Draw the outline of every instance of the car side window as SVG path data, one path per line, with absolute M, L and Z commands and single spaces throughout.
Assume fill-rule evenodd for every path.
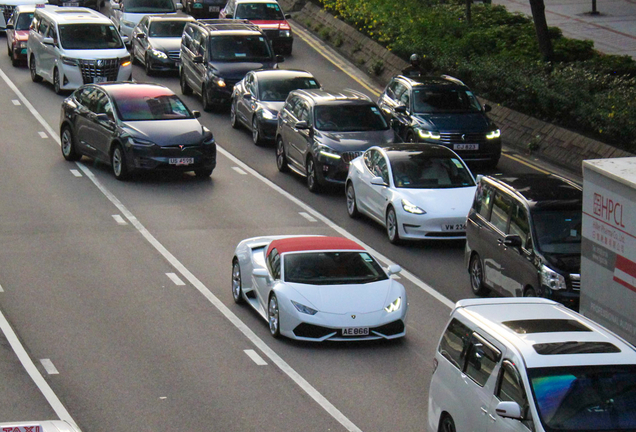
M 199 55 L 203 56 L 205 53 L 205 48 L 207 45 L 207 37 L 204 33 L 199 33 L 197 48 L 197 50 L 196 54 Z
M 39 17 L 38 19 L 37 15 L 34 15 L 31 24 L 29 28 L 31 30 L 37 31 L 37 30 L 39 26 Z
M 193 40 L 194 30 L 193 26 L 187 25 L 183 35 L 183 44 L 189 51 L 193 52 Z
M 508 234 L 515 234 L 520 236 L 522 243 L 522 247 L 526 248 L 526 246 L 530 239 L 530 232 L 529 219 L 525 207 L 521 203 L 515 202 L 512 209 L 510 220 L 510 224 Z
M 400 105 L 402 105 L 408 108 L 410 108 L 410 90 L 409 90 L 405 88 L 405 89 L 401 94 L 399 98 Z
M 499 230 L 503 233 L 505 233 L 507 228 L 509 215 L 513 204 L 511 199 L 500 192 L 497 192 L 494 199 L 491 213 L 491 217 L 490 222 Z
M 534 427 L 527 396 L 519 373 L 513 362 L 509 360 L 504 360 L 500 371 L 498 383 L 496 389 L 495 396 L 501 401 L 511 401 L 519 404 L 523 418 L 522 423 L 531 430 L 534 430 Z
M 473 333 L 466 360 L 465 374 L 482 387 L 484 386 L 494 371 L 501 356 L 501 352 L 477 333 Z
M 42 20 L 39 22 L 38 31 L 43 37 L 45 36 L 48 29 L 48 23 L 44 20 Z
M 395 81 L 395 84 L 393 88 L 393 99 L 397 102 L 399 102 L 402 96 L 407 89 L 405 85 L 401 84 L 399 81 Z
M 48 31 L 47 36 L 48 37 L 52 38 L 55 42 L 57 44 L 58 37 L 57 36 L 56 28 L 54 24 L 51 24 Z
M 280 260 L 280 256 L 277 250 L 274 247 L 268 256 L 267 261 L 267 265 L 270 273 L 275 280 L 281 279 L 280 278 L 281 267 Z
M 90 88 L 86 87 L 77 91 L 75 97 L 79 104 L 88 109 L 89 107 L 90 99 L 89 101 L 89 96 L 91 92 Z
M 472 332 L 468 327 L 455 318 L 449 323 L 449 324 L 440 341 L 438 349 L 439 353 L 456 367 L 461 370 L 463 370 L 463 365 L 470 341 Z
M 377 154 L 377 150 L 369 150 L 364 153 L 363 159 L 365 164 L 367 168 L 370 172 L 373 172 L 373 157 L 374 159 L 376 152 Z
M 390 184 L 389 183 L 388 164 L 386 158 L 379 152 L 377 152 L 379 156 L 378 159 L 376 166 L 376 175 L 380 176 L 386 184 Z
M 101 91 L 97 90 L 96 93 L 97 93 L 94 99 L 94 105 L 93 112 L 97 114 L 108 114 L 109 110 L 112 116 L 112 107 L 109 99 L 105 93 Z
M 489 219 L 491 206 L 494 195 L 494 189 L 488 185 L 482 182 L 478 185 L 473 206 L 476 212 L 482 216 L 487 220 Z

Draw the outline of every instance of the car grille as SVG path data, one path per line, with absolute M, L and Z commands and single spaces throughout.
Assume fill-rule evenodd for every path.
M 13 13 L 16 6 L 12 5 L 1 5 L 0 8 L 2 11 L 5 22 L 6 23 L 10 18 Z
M 175 50 L 173 51 L 168 51 L 168 53 L 167 53 L 169 58 L 174 61 L 179 61 L 180 59 L 180 50 Z
M 269 40 L 273 40 L 279 37 L 279 30 L 277 29 L 275 30 L 264 30 L 265 35 L 267 36 Z
M 580 289 L 580 275 L 578 274 L 570 274 L 569 277 L 572 290 L 579 291 Z
M 361 151 L 353 151 L 351 152 L 343 152 L 341 155 L 341 159 L 344 163 L 348 164 L 354 159 L 360 156 L 364 153 Z
M 293 331 L 297 337 L 311 338 L 318 339 L 335 332 L 334 338 L 342 338 L 342 331 L 339 329 L 328 328 L 306 323 L 300 323 Z M 380 333 L 385 336 L 390 336 L 402 333 L 405 328 L 403 320 L 399 320 L 377 327 L 368 329 L 370 330 L 369 337 L 378 337 L 374 332 Z
M 107 81 L 116 81 L 119 72 L 120 60 L 117 58 L 113 59 L 87 60 L 80 59 L 79 64 L 84 84 L 93 83 L 95 77 L 106 77 Z
M 440 133 L 440 144 L 485 144 L 486 142 L 485 133 Z

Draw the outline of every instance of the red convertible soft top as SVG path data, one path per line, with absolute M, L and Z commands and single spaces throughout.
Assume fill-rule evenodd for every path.
M 273 240 L 270 244 L 267 251 L 267 257 L 275 247 L 279 254 L 290 252 L 318 250 L 365 250 L 362 246 L 351 240 L 341 237 L 308 236 L 306 237 L 295 237 Z

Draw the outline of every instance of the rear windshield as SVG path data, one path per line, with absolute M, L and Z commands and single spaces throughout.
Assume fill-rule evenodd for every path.
M 291 282 L 319 285 L 344 284 L 363 284 L 388 279 L 387 275 L 374 258 L 366 252 L 313 252 L 309 253 L 292 253 L 284 255 L 284 281 Z
M 417 113 L 453 113 L 480 112 L 482 108 L 479 102 L 472 92 L 460 87 L 432 87 L 430 88 L 417 89 L 413 91 L 413 110 Z
M 309 89 L 320 88 L 320 86 L 314 78 L 304 77 L 293 77 L 295 78 L 273 79 L 259 79 L 259 86 L 260 100 L 267 101 L 285 101 L 288 95 L 292 90 L 301 89 Z
M 387 130 L 389 125 L 377 106 L 364 104 L 344 104 L 340 105 L 324 105 L 315 107 L 315 118 L 314 120 L 316 129 L 324 131 L 344 132 L 357 131 L 364 131 Z
M 14 27 L 16 31 L 17 30 L 29 30 L 30 25 L 32 21 L 34 13 L 20 13 L 20 14 Z
M 429 157 L 421 153 L 411 152 L 391 157 L 391 165 L 394 182 L 397 188 L 416 188 L 425 189 L 448 188 L 458 188 L 476 186 L 468 169 L 459 158 L 453 157 Z
M 193 118 L 192 114 L 182 101 L 175 94 L 167 94 L 148 97 L 134 94 L 125 94 L 119 95 L 114 99 L 118 115 L 121 120 L 126 121 L 163 120 L 176 120 Z
M 284 14 L 277 3 L 240 3 L 236 8 L 235 18 L 239 19 L 258 20 L 285 20 Z
M 181 37 L 185 26 L 187 23 L 187 21 L 180 20 L 178 21 L 161 21 L 151 22 L 149 29 L 149 37 Z
M 246 36 L 237 35 L 235 36 L 215 36 L 210 38 L 209 56 L 213 60 L 244 62 L 254 62 L 269 61 L 273 60 L 273 55 L 270 49 L 270 45 L 264 36 L 260 35 Z
M 173 0 L 124 0 L 122 4 L 123 7 L 122 11 L 128 13 L 164 13 L 175 12 L 176 10 Z
M 122 49 L 124 45 L 114 25 L 106 24 L 65 24 L 59 26 L 59 36 L 62 47 L 68 50 L 107 49 Z

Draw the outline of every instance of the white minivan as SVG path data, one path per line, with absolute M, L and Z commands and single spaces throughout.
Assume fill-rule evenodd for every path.
M 457 303 L 439 343 L 434 360 L 434 368 L 429 391 L 428 418 L 428 432 L 482 431 L 487 432 L 527 432 L 636 431 L 636 348 L 598 324 L 558 303 L 542 298 L 488 298 L 463 300 Z
M 31 26 L 27 43 L 27 58 L 32 80 L 36 82 L 45 80 L 53 84 L 56 93 L 76 89 L 84 84 L 114 81 L 132 80 L 132 72 L 131 57 L 125 46 L 125 42 L 111 21 L 100 13 L 88 8 L 47 6 L 36 9 Z
M 174 15 L 183 8 L 182 3 L 171 0 L 110 0 L 110 17 L 122 35 L 131 38 L 133 29 L 140 21 L 144 16 L 153 14 L 170 15 Z

